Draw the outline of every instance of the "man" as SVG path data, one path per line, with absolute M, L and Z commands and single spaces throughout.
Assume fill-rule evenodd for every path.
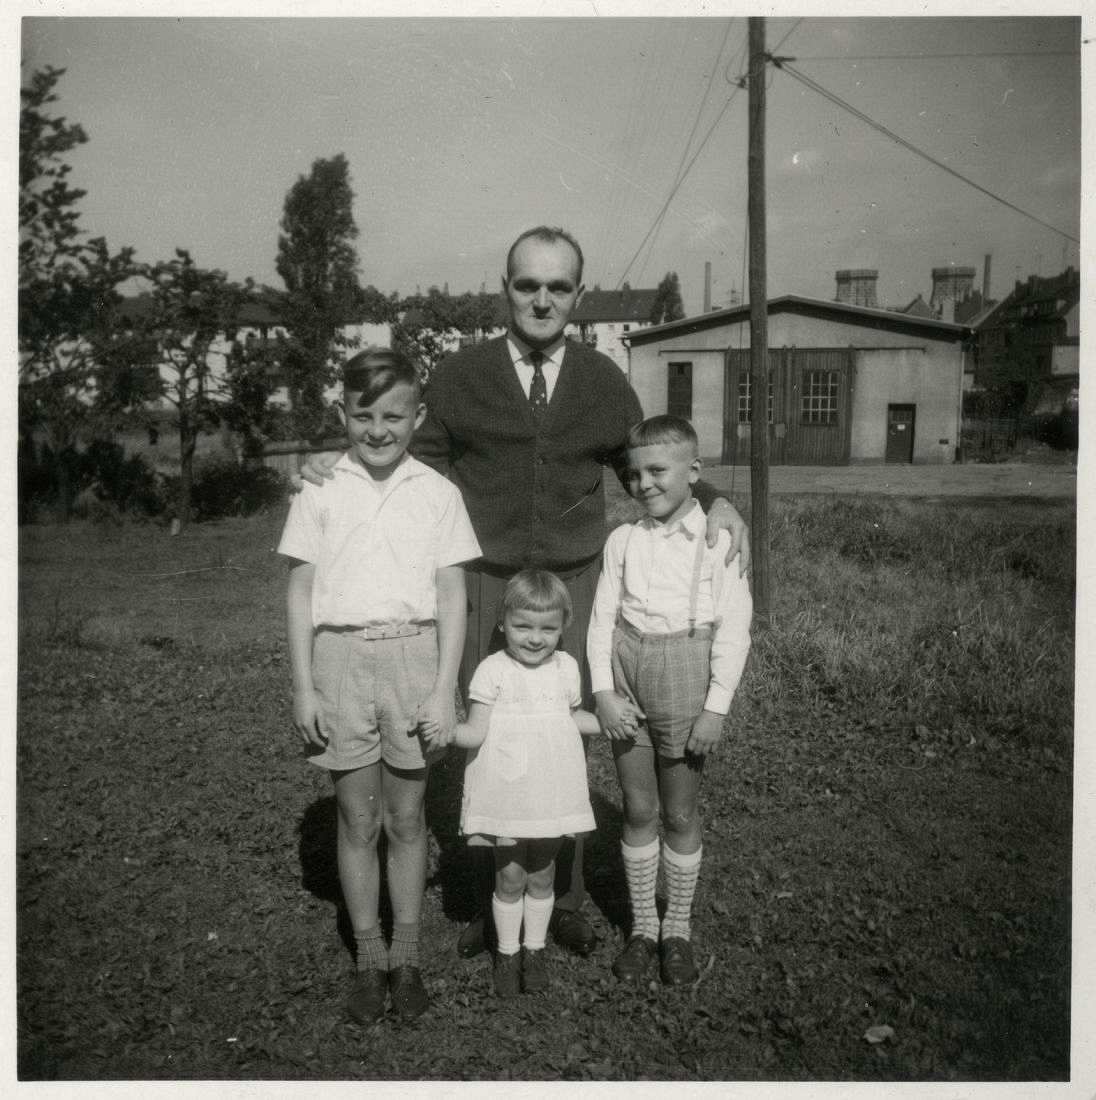
M 478 662 L 501 643 L 496 631 L 498 602 L 509 578 L 525 566 L 548 569 L 560 576 L 570 590 L 575 613 L 561 645 L 582 667 L 584 701 L 591 701 L 585 642 L 605 538 L 604 466 L 623 472 L 625 442 L 629 429 L 644 417 L 638 399 L 621 371 L 609 358 L 580 343 L 564 341 L 564 330 L 582 295 L 583 256 L 577 241 L 562 229 L 539 226 L 520 235 L 509 250 L 502 285 L 509 313 L 507 335 L 457 352 L 437 366 L 424 397 L 428 414 L 411 447 L 416 458 L 448 474 L 461 491 L 484 557 L 466 567 L 469 617 L 460 681 L 462 695 Z M 559 854 L 552 932 L 558 943 L 586 955 L 597 940 L 593 929 L 580 910 L 585 897 L 581 837 Z M 708 515 L 708 544 L 713 545 L 721 527 L 731 532 L 729 559 L 739 554 L 742 573 L 749 564 L 748 532 L 736 510 L 701 481 L 694 491 Z M 468 958 L 486 946 L 482 917 L 462 932 L 457 950 Z M 301 473 L 316 484 L 327 474 L 312 462 Z

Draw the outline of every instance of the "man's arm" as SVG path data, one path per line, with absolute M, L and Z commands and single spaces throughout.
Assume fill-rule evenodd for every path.
M 293 690 L 293 725 L 307 746 L 323 748 L 327 741 L 321 710 L 314 689 L 311 671 L 313 630 L 311 611 L 311 597 L 315 568 L 314 564 L 291 558 L 287 598 L 287 631 Z

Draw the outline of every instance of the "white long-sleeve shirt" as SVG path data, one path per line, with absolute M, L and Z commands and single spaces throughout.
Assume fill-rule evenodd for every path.
M 649 517 L 613 530 L 607 541 L 587 639 L 587 650 L 594 692 L 614 689 L 612 666 L 612 638 L 618 615 L 637 630 L 655 635 L 689 629 L 691 587 L 698 540 L 706 538 L 706 517 L 698 503 L 674 523 L 662 524 Z M 704 548 L 696 610 L 696 626 L 712 626 L 711 679 L 704 709 L 726 715 L 741 678 L 749 648 L 752 617 L 752 600 L 747 579 L 739 575 L 737 558 L 728 567 L 724 564 L 730 536 L 722 530 L 715 548 Z

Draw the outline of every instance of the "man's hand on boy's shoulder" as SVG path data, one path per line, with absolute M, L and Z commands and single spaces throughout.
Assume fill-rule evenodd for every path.
M 698 756 L 705 756 L 713 750 L 721 739 L 726 716 L 704 709 L 695 720 L 685 747 L 686 753 Z
M 290 486 L 295 493 L 302 490 L 305 481 L 317 486 L 322 486 L 326 480 L 334 479 L 333 467 L 342 456 L 343 451 L 336 454 L 326 453 L 310 455 L 302 466 L 299 473 L 295 475 L 290 475 Z
M 745 575 L 750 568 L 751 550 L 748 526 L 733 505 L 725 497 L 718 497 L 713 500 L 706 513 L 707 526 L 706 541 L 709 547 L 715 547 L 720 530 L 727 530 L 730 537 L 730 545 L 725 560 L 728 567 L 737 555 L 739 559 L 739 576 Z

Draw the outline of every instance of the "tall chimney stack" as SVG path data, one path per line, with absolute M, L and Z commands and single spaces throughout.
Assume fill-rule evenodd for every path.
M 991 275 L 991 254 L 987 253 L 984 258 L 982 295 L 983 305 L 988 302 L 990 297 Z
M 876 285 L 878 276 L 878 269 L 845 269 L 836 271 L 836 302 L 871 308 L 878 308 Z
M 704 273 L 703 313 L 711 312 L 711 263 L 705 261 Z

